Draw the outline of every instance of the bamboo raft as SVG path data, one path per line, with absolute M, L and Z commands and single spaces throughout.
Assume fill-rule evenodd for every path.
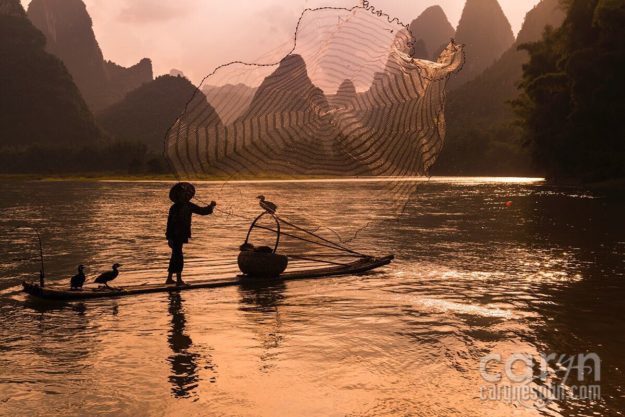
M 32 296 L 43 299 L 69 301 L 102 298 L 112 298 L 152 293 L 175 292 L 209 288 L 217 288 L 235 286 L 245 284 L 270 285 L 277 282 L 310 279 L 316 279 L 346 275 L 360 274 L 387 265 L 395 258 L 392 254 L 388 256 L 363 258 L 344 265 L 319 268 L 302 271 L 287 272 L 276 277 L 268 278 L 249 277 L 244 275 L 239 275 L 231 279 L 194 282 L 182 286 L 158 284 L 146 284 L 113 289 L 105 288 L 87 288 L 79 291 L 58 287 L 42 287 L 38 284 L 23 282 L 23 291 Z
M 38 233 L 41 266 L 39 284 L 35 283 L 23 282 L 23 291 L 32 296 L 43 299 L 69 301 L 102 298 L 110 298 L 153 293 L 176 292 L 208 288 L 217 288 L 241 285 L 268 285 L 285 281 L 326 278 L 335 276 L 360 274 L 387 265 L 394 259 L 394 255 L 379 257 L 364 254 L 332 241 L 300 227 L 277 216 L 274 209 L 266 209 L 254 219 L 249 229 L 237 261 L 239 269 L 242 273 L 231 278 L 218 278 L 206 281 L 194 282 L 178 286 L 174 284 L 146 284 L 112 288 L 107 286 L 96 288 L 86 288 L 78 290 L 55 286 L 49 287 L 44 285 L 44 276 L 43 251 L 40 237 Z M 313 255 L 279 254 L 278 249 L 281 235 L 313 244 L 319 247 L 340 253 L 342 257 L 350 257 L 355 260 L 345 263 L 322 258 L 331 255 L 322 253 L 321 258 Z M 276 239 L 274 248 L 264 247 L 263 251 L 250 244 L 250 236 L 255 227 L 275 233 Z M 329 266 L 307 269 L 285 270 L 290 259 L 324 264 Z M 258 221 L 265 216 L 270 217 L 275 223 L 275 228 L 259 225 Z M 281 228 L 281 222 L 304 235 L 284 232 Z

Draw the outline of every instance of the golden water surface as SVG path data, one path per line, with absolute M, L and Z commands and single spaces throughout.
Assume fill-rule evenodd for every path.
M 358 250 L 375 254 L 396 254 L 394 263 L 370 274 L 252 286 L 242 286 L 61 304 L 34 300 L 18 293 L 21 280 L 37 280 L 38 250 L 33 232 L 20 226 L 36 226 L 43 238 L 48 285 L 65 285 L 79 263 L 86 264 L 90 279 L 116 261 L 123 265 L 115 286 L 161 282 L 165 277 L 169 250 L 163 235 L 168 207 L 168 182 L 0 182 L 0 416 L 13 416 L 568 416 L 621 415 L 625 405 L 625 252 L 624 199 L 618 195 L 574 189 L 555 189 L 531 179 L 434 179 L 422 182 L 399 217 L 391 212 L 384 182 L 273 182 L 244 184 L 197 184 L 198 196 L 204 201 L 217 200 L 222 210 L 207 218 L 194 217 L 192 241 L 186 247 L 185 280 L 190 281 L 234 276 L 233 262 L 250 222 L 259 211 L 256 200 L 246 195 L 265 194 L 285 217 L 328 227 Z M 479 388 L 486 384 L 479 372 L 479 360 L 488 353 L 507 355 L 517 352 L 574 354 L 595 351 L 601 358 L 601 398 L 556 400 L 541 404 L 481 400 Z

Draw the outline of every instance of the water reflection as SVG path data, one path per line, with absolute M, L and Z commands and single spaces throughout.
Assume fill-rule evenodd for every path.
M 183 302 L 180 293 L 176 292 L 169 293 L 169 312 L 171 316 L 171 329 L 168 337 L 168 341 L 172 354 L 168 359 L 171 365 L 171 372 L 169 379 L 172 386 L 171 391 L 173 396 L 177 398 L 187 398 L 195 395 L 195 390 L 199 385 L 198 364 L 198 360 L 200 355 L 191 351 L 193 344 L 191 337 L 186 334 L 186 319 L 183 307 Z
M 625 367 L 625 360 L 621 352 L 625 342 L 625 336 L 622 331 L 625 326 L 625 317 L 617 312 L 625 312 L 625 294 L 622 245 L 625 229 L 615 221 L 625 209 L 625 199 L 621 193 L 597 192 L 575 195 L 559 192 L 550 187 L 542 187 L 534 193 L 533 204 L 526 208 L 527 229 L 535 247 L 549 254 L 549 259 L 560 257 L 568 260 L 561 268 L 565 273 L 561 281 L 536 283 L 534 287 L 547 300 L 539 311 L 544 320 L 532 325 L 543 351 L 561 354 L 594 352 L 601 356 L 601 380 L 611 382 L 601 384 L 602 402 L 578 400 L 571 398 L 558 404 L 561 413 L 568 415 L 579 413 L 591 414 L 599 410 L 606 414 L 619 410 L 625 390 L 625 376 L 622 371 Z M 562 384 L 581 385 L 591 383 L 570 378 Z
M 240 294 L 240 310 L 249 313 L 246 317 L 254 324 L 254 330 L 261 345 L 262 351 L 260 358 L 261 362 L 260 371 L 268 371 L 273 367 L 278 355 L 277 350 L 283 340 L 282 321 L 279 308 L 285 297 L 284 293 L 286 289 L 285 281 L 276 281 L 269 284 L 258 283 L 251 281 L 240 286 L 239 290 Z
M 12 294 L 23 279 L 36 279 L 38 266 L 14 261 L 36 255 L 32 241 L 12 233 L 8 223 L 0 221 L 0 247 L 16 246 L 0 253 L 0 415 L 22 417 L 38 415 L 151 417 L 169 415 L 271 416 L 372 415 L 403 416 L 520 416 L 619 415 L 625 407 L 625 361 L 621 352 L 625 342 L 625 231 L 622 220 L 625 204 L 622 196 L 595 196 L 521 183 L 447 182 L 435 180 L 422 184 L 400 219 L 386 214 L 388 204 L 376 184 L 360 183 L 356 189 L 337 184 L 269 184 L 263 192 L 279 204 L 284 217 L 308 226 L 303 218 L 313 212 L 315 225 L 337 226 L 342 235 L 372 215 L 378 218 L 349 245 L 365 252 L 396 253 L 396 262 L 366 277 L 278 283 L 178 294 L 141 296 L 64 305 L 35 303 Z M 36 219 L 43 233 L 49 284 L 64 285 L 78 263 L 87 263 L 92 271 L 108 268 L 113 260 L 127 264 L 120 285 L 159 282 L 169 254 L 162 238 L 168 184 L 148 183 L 99 184 L 73 183 L 4 185 L 8 198 L 0 199 L 0 211 L 8 220 Z M 541 410 L 479 399 L 479 388 L 485 384 L 478 371 L 480 359 L 491 352 L 507 357 L 517 352 L 574 354 L 595 351 L 602 359 L 601 401 L 558 401 Z M 223 259 L 234 259 L 250 222 L 220 213 L 195 226 L 188 262 L 189 281 L 215 275 L 232 276 Z M 97 199 L 96 212 L 73 219 L 75 195 Z M 218 194 L 219 185 L 198 184 L 202 195 Z M 214 198 L 226 204 L 240 197 L 225 191 Z M 252 218 L 258 210 L 256 200 L 242 216 Z M 296 241 L 289 249 L 306 253 L 307 247 Z M 217 381 L 213 355 L 221 367 Z M 299 212 L 301 219 L 287 212 L 288 207 Z M 265 244 L 264 237 L 255 236 L 254 243 Z M 287 250 L 287 238 L 279 248 Z

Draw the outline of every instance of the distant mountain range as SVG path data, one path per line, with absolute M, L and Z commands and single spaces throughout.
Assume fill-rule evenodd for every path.
M 440 6 L 436 5 L 428 8 L 418 17 L 410 23 L 409 29 L 416 42 L 414 57 L 436 61 L 441 52 L 455 35 L 455 30 L 449 22 L 443 10 Z
M 467 0 L 455 35 L 455 40 L 460 43 L 465 44 L 466 61 L 463 70 L 449 81 L 448 88 L 454 89 L 478 76 L 481 72 L 500 58 L 503 53 L 511 47 L 515 40 L 510 24 L 497 0 Z
M 505 102 L 518 96 L 517 84 L 522 76 L 522 65 L 528 61 L 528 52 L 517 50 L 522 44 L 539 40 L 546 26 L 559 27 L 563 22 L 565 15 L 559 4 L 559 0 L 544 0 L 527 14 L 525 21 L 516 41 L 500 58 L 482 72 L 478 77 L 449 94 L 448 110 L 452 120 L 465 122 L 478 119 L 482 122 L 497 121 L 511 116 L 510 108 Z M 479 102 L 480 106 L 475 106 L 475 102 Z
M 323 115 L 330 107 L 324 92 L 313 83 L 308 75 L 305 60 L 299 55 L 294 54 L 285 57 L 271 74 L 267 76 L 255 91 L 249 104 L 235 121 L 224 126 L 220 134 L 234 142 L 234 149 L 228 152 L 228 157 L 209 156 L 210 160 L 215 160 L 214 167 L 222 172 L 235 173 L 266 173 L 269 168 L 274 172 L 318 175 L 336 172 L 336 167 L 345 168 L 353 159 L 335 140 L 339 132 L 331 123 L 331 120 Z M 246 100 L 251 91 L 236 85 L 226 89 L 244 93 Z M 249 132 L 243 139 L 240 135 L 242 131 Z M 316 129 L 304 125 L 304 119 Z M 209 88 L 209 94 L 216 91 Z M 279 130 L 281 134 L 276 134 L 274 130 Z M 277 119 L 274 115 L 282 116 Z
M 314 107 L 322 110 L 330 108 L 323 91 L 312 83 L 308 75 L 306 65 L 303 58 L 299 55 L 294 54 L 285 57 L 275 71 L 265 78 L 257 90 L 249 106 L 240 119 L 278 112 L 312 111 Z
M 45 36 L 29 21 L 23 8 L 18 0 L 0 0 L 0 80 L 2 85 L 0 95 L 0 147 L 27 146 L 33 144 L 80 144 L 89 143 L 101 137 L 101 133 L 79 91 L 61 60 L 45 51 Z
M 531 173 L 528 152 L 523 148 L 514 125 L 514 116 L 509 101 L 515 99 L 520 93 L 517 86 L 522 76 L 522 65 L 528 61 L 528 52 L 518 50 L 519 45 L 540 39 L 546 26 L 559 27 L 563 22 L 565 15 L 558 0 L 543 0 L 528 13 L 515 43 L 496 61 L 475 78 L 449 93 L 447 103 L 447 137 L 445 147 L 435 168 L 435 173 L 456 174 L 472 174 L 485 173 L 507 175 L 518 173 L 522 171 L 526 174 Z
M 82 0 L 31 0 L 28 9 L 28 16 L 31 21 L 47 38 L 46 50 L 60 58 L 70 72 L 75 82 L 92 111 L 96 112 L 103 109 L 120 100 L 130 91 L 153 79 L 151 61 L 145 58 L 135 65 L 129 68 L 122 67 L 110 61 L 105 61 L 93 31 L 91 19 Z
M 0 146 L 10 145 L 79 143 L 105 137 L 130 141 L 139 141 L 160 153 L 165 132 L 183 110 L 194 93 L 192 106 L 205 117 L 213 118 L 226 126 L 247 118 L 262 117 L 272 110 L 268 105 L 279 106 L 281 111 L 306 112 L 312 106 L 322 110 L 355 99 L 357 93 L 352 82 L 346 79 L 335 94 L 325 94 L 309 80 L 303 60 L 295 55 L 288 58 L 257 88 L 240 84 L 202 87 L 203 95 L 177 70 L 171 73 L 178 76 L 162 76 L 153 81 L 151 61 L 146 58 L 128 69 L 105 60 L 94 34 L 91 19 L 82 0 L 32 0 L 27 15 L 18 0 L 0 0 L 1 38 L 0 72 L 3 82 L 0 106 L 2 133 Z M 528 165 L 512 125 L 513 115 L 507 102 L 518 95 L 517 86 L 527 54 L 517 49 L 520 44 L 539 39 L 546 25 L 559 26 L 565 17 L 556 0 L 543 0 L 530 12 L 516 40 L 497 0 L 467 0 L 457 30 L 452 27 L 441 7 L 432 5 L 411 23 L 409 28 L 414 38 L 413 57 L 435 60 L 451 37 L 466 45 L 467 61 L 463 70 L 449 82 L 446 144 L 434 172 L 461 174 L 486 172 L 490 169 L 517 172 Z M 301 92 L 273 88 L 289 77 L 299 80 L 292 85 L 306 86 Z M 381 72 L 374 80 L 372 88 L 385 77 Z M 328 155 L 342 150 L 326 149 Z

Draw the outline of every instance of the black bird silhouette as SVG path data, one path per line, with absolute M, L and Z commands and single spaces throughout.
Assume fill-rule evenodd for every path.
M 108 282 L 109 282 L 115 279 L 119 274 L 118 268 L 122 265 L 116 263 L 112 265 L 112 271 L 108 271 L 101 274 L 95 279 L 95 282 L 100 284 L 104 284 L 105 287 L 110 288 L 108 284 Z
M 272 202 L 265 200 L 265 196 L 260 194 L 257 198 L 260 200 L 259 204 L 264 210 L 271 214 L 274 214 L 278 208 L 277 205 Z
M 75 290 L 82 289 L 84 283 L 86 278 L 84 272 L 84 264 L 83 266 L 82 264 L 78 266 L 78 273 L 72 277 L 71 276 L 70 283 L 70 288 L 71 290 Z

